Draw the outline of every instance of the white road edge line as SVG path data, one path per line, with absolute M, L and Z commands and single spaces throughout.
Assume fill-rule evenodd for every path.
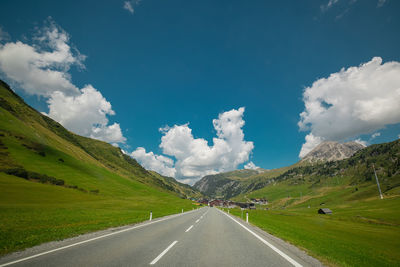
M 193 227 L 193 225 L 192 225 L 184 232 L 186 232 L 190 231 Z
M 216 209 L 238 224 L 254 236 L 277 253 L 289 262 L 294 266 L 298 267 L 302 267 L 303 266 L 291 258 L 283 252 L 277 248 L 273 245 L 268 242 L 257 234 L 248 228 L 232 217 L 218 209 Z
M 152 221 L 148 223 L 135 226 L 125 229 L 111 233 L 100 236 L 86 240 L 69 245 L 58 248 L 40 253 L 14 261 L 2 264 L 0 264 L 0 267 L 8 266 L 17 263 L 31 259 L 58 251 L 62 250 L 79 245 L 86 243 L 106 237 L 117 234 L 144 227 L 153 224 L 167 220 L 180 216 L 191 213 L 196 211 L 197 210 L 194 210 L 183 213 L 179 213 L 171 216 L 170 217 Z
M 160 260 L 174 245 L 179 241 L 175 241 L 171 244 L 160 254 L 149 264 L 152 265 L 153 265 L 159 261 L 157 260 Z

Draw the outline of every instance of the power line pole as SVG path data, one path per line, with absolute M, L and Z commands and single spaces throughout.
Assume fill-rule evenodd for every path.
M 383 197 L 380 186 L 379 181 L 377 176 L 376 171 L 374 167 L 374 164 L 372 164 L 373 166 L 373 168 L 377 184 L 380 195 L 380 198 L 383 199 Z

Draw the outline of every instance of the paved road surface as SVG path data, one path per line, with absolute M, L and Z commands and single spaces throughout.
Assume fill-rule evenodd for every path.
M 250 225 L 215 208 L 203 208 L 191 212 L 163 218 L 138 225 L 102 233 L 96 236 L 83 237 L 56 243 L 50 247 L 45 245 L 22 253 L 13 254 L 0 259 L 0 266 L 77 266 L 247 266 L 317 266 L 321 264 L 297 249 L 277 239 Z

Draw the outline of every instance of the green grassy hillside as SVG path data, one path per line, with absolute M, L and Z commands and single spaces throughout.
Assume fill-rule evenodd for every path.
M 310 207 L 294 206 L 284 209 L 258 209 L 249 211 L 249 222 L 261 228 L 266 231 L 287 241 L 306 251 L 311 255 L 321 260 L 325 265 L 332 266 L 399 266 L 400 261 L 400 214 L 397 210 L 400 206 L 400 196 L 387 197 L 382 200 L 376 197 L 364 201 L 342 202 L 339 197 L 347 196 L 346 192 L 330 193 L 330 197 L 338 199 L 338 203 L 331 203 L 322 207 L 328 207 L 333 210 L 333 215 L 323 215 L 316 213 L 320 207 L 319 203 Z M 241 209 L 233 209 L 231 213 L 241 218 Z
M 373 168 L 374 165 L 380 181 L 382 191 L 384 195 L 398 195 L 400 192 L 400 139 L 389 143 L 372 145 L 358 152 L 350 158 L 344 160 L 311 165 L 300 166 L 292 168 L 281 174 L 271 178 L 269 184 L 257 190 L 251 191 L 236 197 L 235 199 L 240 200 L 247 198 L 264 198 L 269 200 L 273 205 L 278 199 L 281 206 L 284 207 L 301 203 L 305 205 L 315 197 L 319 197 L 330 192 L 341 191 L 348 191 L 349 193 L 344 200 L 360 200 L 375 197 L 378 193 Z M 287 199 L 287 203 L 282 200 Z
M 151 209 L 156 217 L 178 212 L 182 209 L 193 209 L 191 201 L 184 199 L 199 193 L 175 181 L 145 170 L 133 159 L 122 153 L 120 149 L 104 142 L 79 136 L 70 132 L 54 121 L 31 108 L 2 81 L 0 87 L 0 215 L 0 254 L 6 253 L 41 243 L 111 226 L 126 224 L 146 220 Z
M 269 205 L 259 205 L 256 210 L 249 211 L 250 222 L 269 232 L 302 248 L 328 265 L 351 266 L 399 266 L 400 259 L 400 215 L 398 211 L 400 207 L 400 139 L 389 143 L 372 145 L 358 152 L 349 159 L 312 165 L 297 166 L 271 178 L 269 183 L 260 189 L 237 196 L 236 200 L 245 201 L 251 198 L 264 198 L 269 201 Z M 380 198 L 373 170 L 373 165 L 376 169 L 383 193 L 383 199 Z M 316 212 L 321 208 L 329 208 L 334 212 L 330 215 L 321 215 Z M 231 211 L 237 216 L 241 216 L 240 209 Z
M 393 188 L 395 192 L 400 184 L 399 171 L 400 167 L 399 152 L 399 140 L 390 143 L 373 145 L 359 151 L 349 158 L 344 160 L 327 162 L 315 162 L 313 163 L 302 161 L 290 166 L 272 170 L 263 170 L 263 172 L 258 172 L 254 170 L 240 170 L 212 175 L 205 176 L 194 185 L 194 187 L 209 197 L 214 198 L 232 199 L 238 201 L 247 201 L 251 198 L 263 198 L 273 200 L 277 198 L 282 198 L 285 194 L 288 198 L 292 195 L 306 195 L 316 191 L 318 188 L 335 185 L 361 185 L 356 190 L 360 189 L 366 198 L 369 193 L 361 189 L 367 186 L 373 184 L 375 180 L 372 167 L 374 163 L 378 174 L 382 179 L 382 188 L 385 193 Z
M 198 198 L 202 198 L 203 196 L 201 193 L 190 186 L 176 181 L 174 178 L 163 176 L 153 171 L 149 171 L 149 173 L 154 177 L 163 188 L 165 187 L 181 196 L 185 196 L 198 199 Z

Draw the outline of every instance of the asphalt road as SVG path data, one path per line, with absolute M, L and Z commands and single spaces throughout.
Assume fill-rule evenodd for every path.
M 86 236 L 42 246 L 19 253 L 15 253 L 0 259 L 0 267 L 5 266 L 151 266 L 259 266 L 320 266 L 319 262 L 296 248 L 246 223 L 215 208 L 204 208 L 194 211 L 167 217 L 133 226 L 109 230 Z

